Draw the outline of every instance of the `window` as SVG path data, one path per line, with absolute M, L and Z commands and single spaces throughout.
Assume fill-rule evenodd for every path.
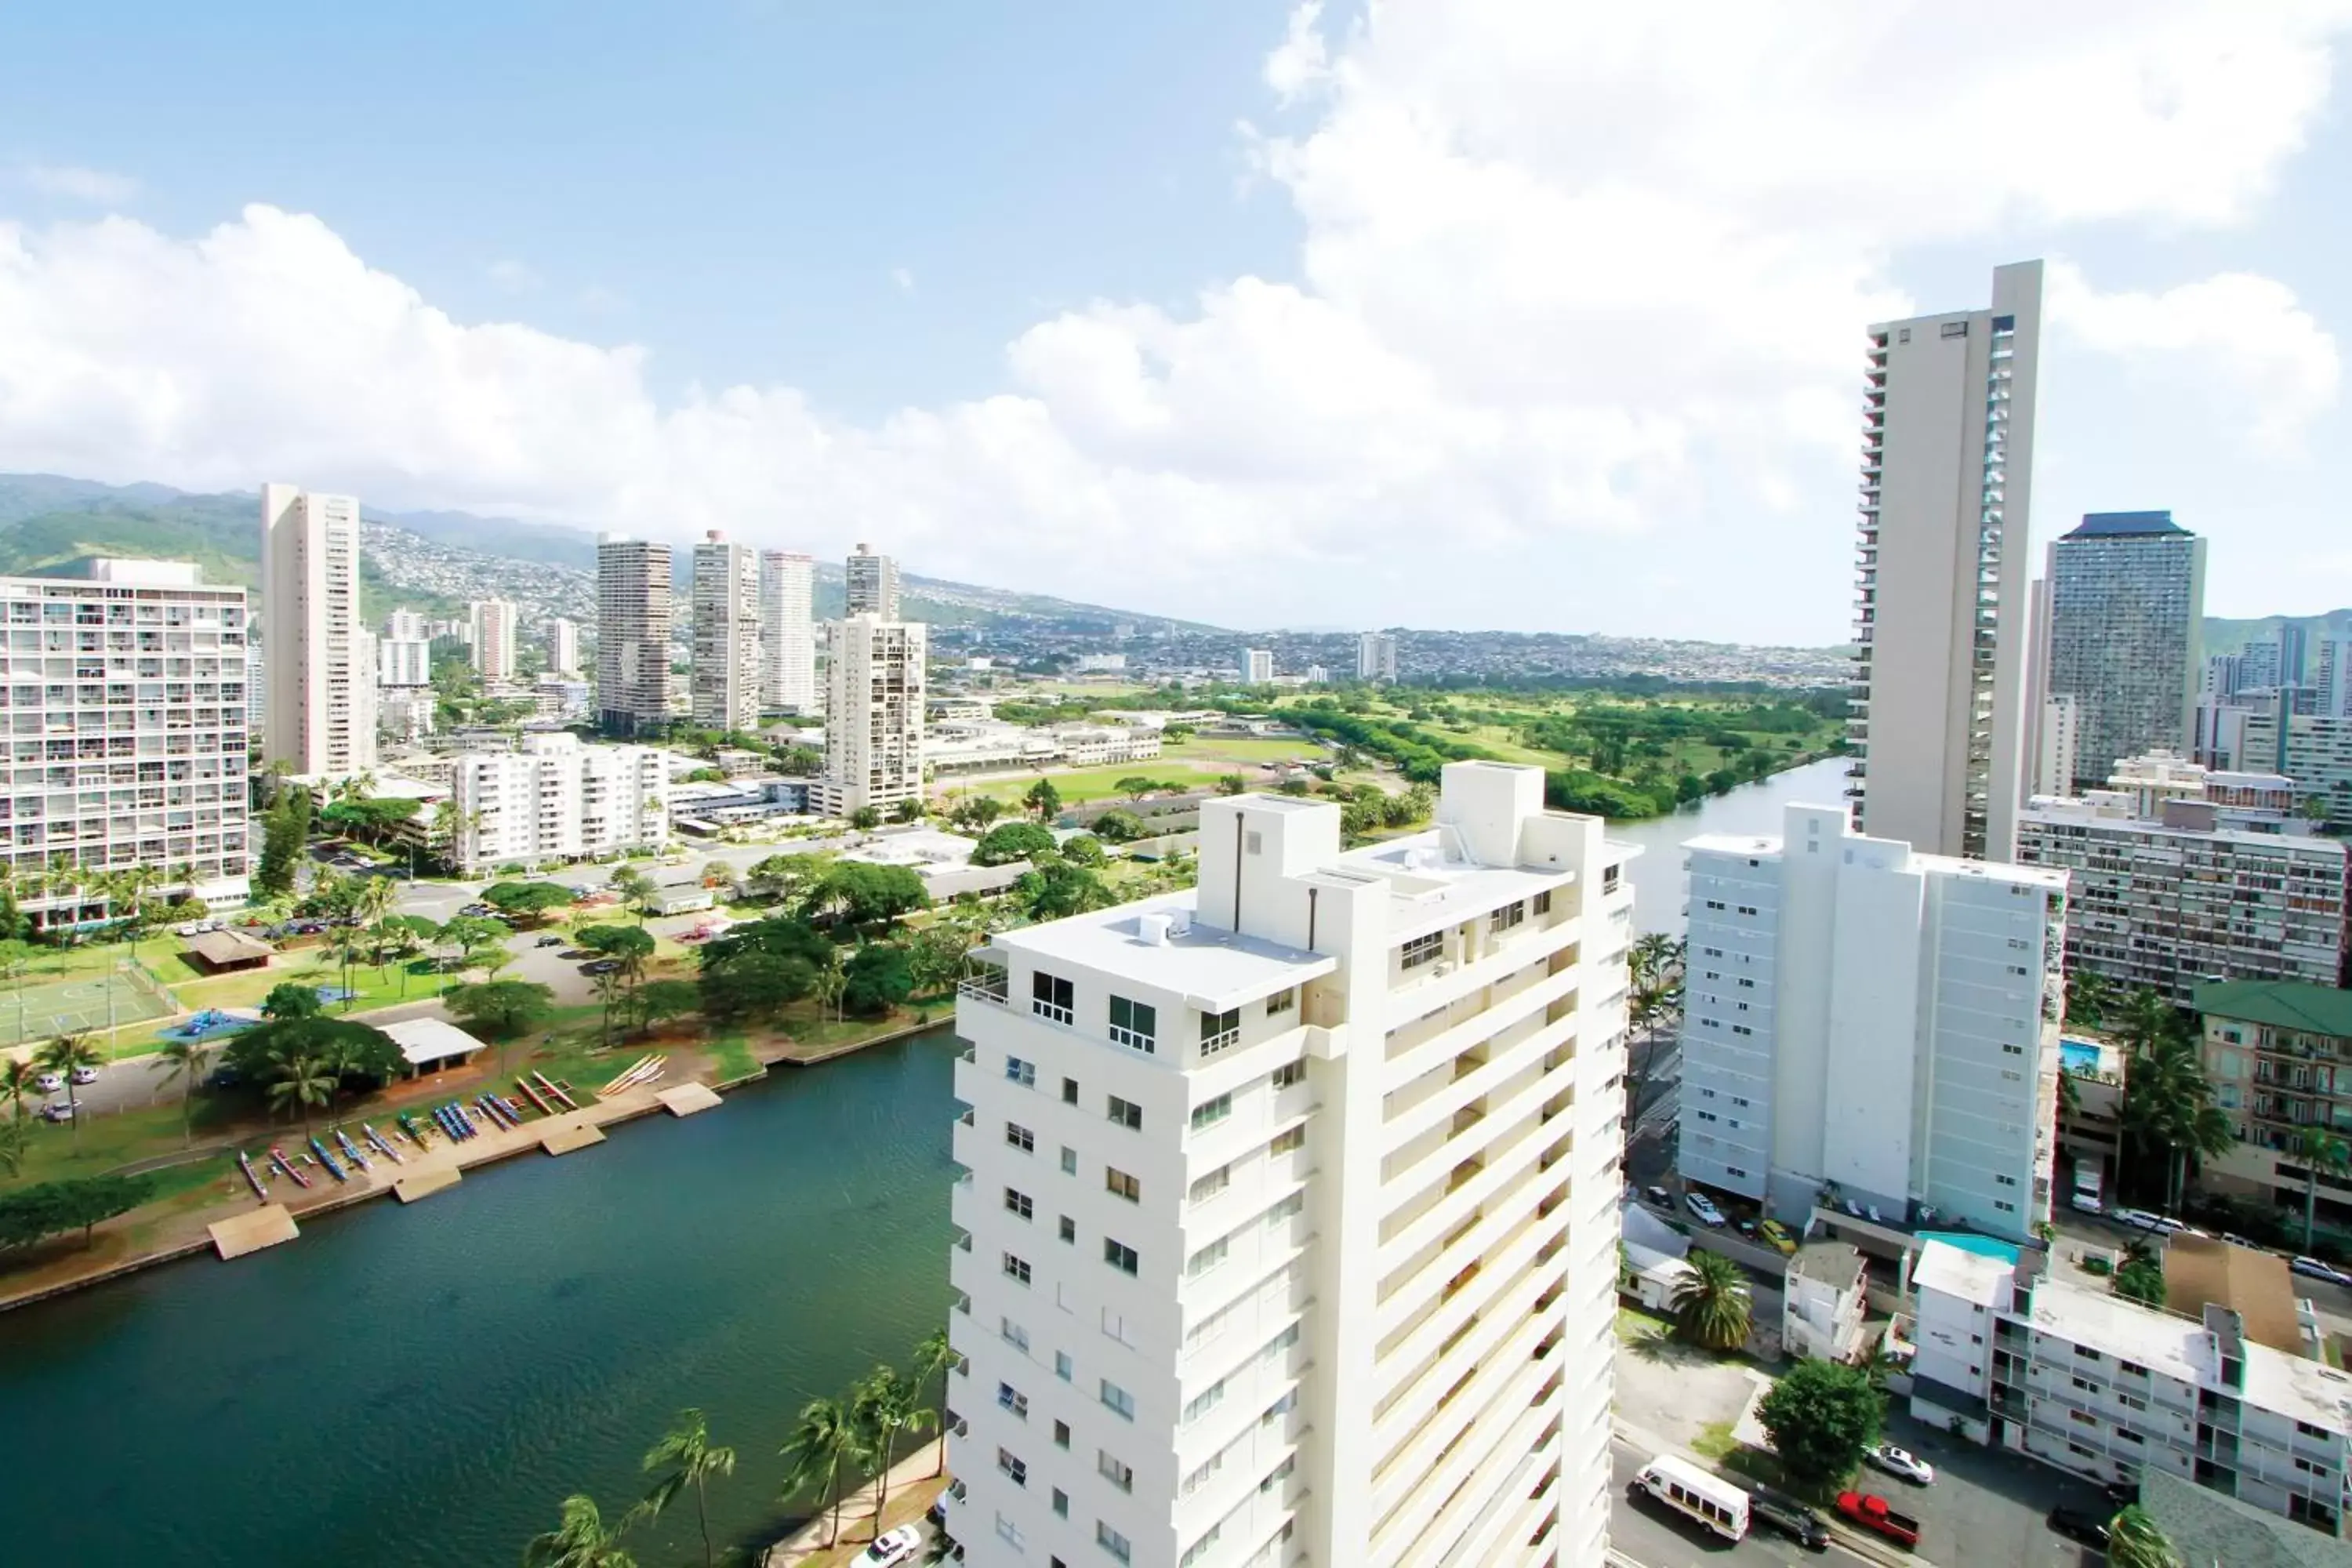
M 1105 1183 L 1106 1190 L 1132 1203 L 1139 1203 L 1139 1180 L 1132 1175 L 1108 1166 L 1105 1169 Z
M 1018 1551 L 1025 1547 L 1025 1538 L 1015 1523 L 999 1512 L 995 1517 L 995 1532 Z
M 1229 1249 L 1227 1238 L 1220 1237 L 1194 1252 L 1186 1261 L 1186 1273 L 1188 1278 L 1195 1278 L 1214 1268 L 1227 1258 Z
M 1003 1191 L 1003 1205 L 1006 1209 L 1024 1221 L 1032 1220 L 1034 1209 L 1033 1200 L 1026 1194 L 1008 1186 Z
M 1034 1137 L 1031 1131 L 1018 1124 L 1008 1121 L 1005 1128 L 1005 1142 L 1025 1152 L 1034 1152 Z
M 1076 1230 L 1075 1219 L 1068 1215 L 1061 1215 L 1058 1219 L 1057 1230 L 1059 1240 L 1066 1244 L 1075 1244 Z
M 1294 987 L 1276 992 L 1266 998 L 1265 1008 L 1265 1014 L 1270 1016 L 1289 1013 L 1295 1009 L 1297 1001 L 1297 989 Z
M 1032 1269 L 1030 1264 L 1008 1251 L 1002 1254 L 1002 1270 L 1003 1274 L 1025 1287 L 1032 1283 Z
M 1306 1060 L 1302 1058 L 1279 1065 L 1270 1076 L 1271 1086 L 1277 1092 L 1304 1081 L 1307 1072 Z
M 1223 1165 L 1198 1178 L 1192 1184 L 1188 1192 L 1189 1200 L 1195 1203 L 1205 1201 L 1222 1194 L 1230 1185 L 1231 1165 Z
M 1303 1124 L 1286 1131 L 1276 1135 L 1268 1145 L 1269 1155 L 1278 1155 L 1302 1149 L 1305 1139 L 1305 1129 Z
M 1060 1150 L 1060 1167 L 1063 1174 L 1076 1175 L 1078 1164 L 1076 1151 L 1067 1146 L 1062 1146 Z
M 1062 1102 L 1072 1105 L 1079 1103 L 1079 1086 L 1076 1079 L 1066 1077 L 1061 1081 Z
M 1440 931 L 1416 938 L 1402 944 L 1401 951 L 1401 968 L 1410 970 L 1433 962 L 1441 955 L 1444 943 L 1444 933 Z
M 1939 327 L 1939 338 L 1946 339 L 1962 338 L 1968 335 L 1969 322 L 1964 319 L 1941 323 Z
M 1232 1108 L 1230 1092 L 1204 1102 L 1192 1110 L 1189 1121 L 1193 1131 L 1202 1131 L 1221 1121 L 1230 1116 Z
M 1149 1054 L 1156 1053 L 1156 1010 L 1152 1005 L 1114 995 L 1109 1000 L 1109 1037 L 1113 1042 Z
M 1221 1403 L 1224 1394 L 1224 1381 L 1221 1379 L 1187 1403 L 1182 1413 L 1182 1422 L 1190 1423 L 1203 1415 Z
M 1265 1221 L 1269 1227 L 1282 1223 L 1303 1213 L 1304 1201 L 1303 1193 L 1294 1192 L 1278 1201 L 1265 1211 Z
M 1001 1407 L 1014 1415 L 1018 1418 L 1025 1420 L 1028 1411 L 1027 1397 L 1007 1383 L 1000 1383 L 997 1392 L 997 1402 Z
M 1025 1487 L 1026 1472 L 1025 1463 L 1001 1446 L 997 1451 L 997 1468 L 1018 1486 Z
M 1107 1523 L 1098 1520 L 1097 1523 L 1097 1543 L 1118 1563 L 1127 1564 L 1131 1559 L 1131 1549 L 1127 1539 Z
M 1098 1449 L 1097 1461 L 1098 1473 L 1121 1491 L 1131 1492 L 1133 1486 L 1133 1472 L 1131 1468 L 1106 1451 Z
M 1073 1381 L 1074 1370 L 1074 1363 L 1072 1357 L 1066 1352 L 1056 1352 L 1055 1355 L 1055 1370 L 1056 1377 L 1065 1382 Z
M 1030 1344 L 1028 1333 L 1024 1329 L 1008 1317 L 1001 1317 L 1000 1329 L 1001 1337 L 1024 1354 L 1028 1352 Z
M 1238 1043 L 1240 1013 L 1238 1008 L 1217 1013 L 1203 1012 L 1201 1016 L 1200 1050 L 1202 1057 L 1213 1056 Z
M 1106 1263 L 1124 1273 L 1133 1277 L 1139 1273 L 1139 1260 L 1135 1249 L 1112 1238 L 1106 1237 L 1104 1243 L 1104 1259 Z
M 1066 1026 L 1075 1023 L 1074 987 L 1072 982 L 1039 971 L 1033 973 L 1033 1010 L 1036 1015 Z
M 1112 1121 L 1129 1130 L 1140 1131 L 1143 1124 L 1142 1107 L 1114 1095 L 1108 1097 L 1108 1116 Z
M 1531 912 L 1537 915 L 1548 914 L 1552 907 L 1553 894 L 1549 890 L 1536 894 L 1530 901 Z
M 1222 1526 L 1213 1524 L 1208 1531 L 1187 1549 L 1180 1560 L 1180 1568 L 1190 1568 L 1213 1547 L 1218 1542 Z
M 1519 900 L 1496 910 L 1489 916 L 1489 933 L 1498 933 L 1514 928 L 1523 922 L 1526 917 L 1525 901 Z
M 1099 1382 L 1099 1398 L 1101 1403 L 1118 1415 L 1130 1421 L 1134 1419 L 1135 1406 L 1132 1395 L 1118 1385 L 1106 1379 Z
M 1259 1482 L 1259 1489 L 1262 1493 L 1270 1491 L 1282 1481 L 1286 1479 L 1294 1472 L 1296 1465 L 1296 1454 L 1286 1457 Z
M 1005 1067 L 1005 1076 L 1007 1079 L 1025 1087 L 1034 1087 L 1035 1079 L 1034 1064 L 1016 1057 L 1007 1056 Z
M 1069 1500 L 1067 1494 L 1057 1488 L 1052 1490 L 1052 1508 L 1056 1516 L 1066 1519 L 1069 1511 Z
M 1067 1424 L 1056 1419 L 1053 1424 L 1053 1441 L 1056 1447 L 1066 1450 L 1070 1447 L 1071 1437 L 1071 1430 Z
M 1197 1490 L 1222 1469 L 1223 1454 L 1215 1455 L 1186 1475 L 1181 1484 L 1181 1495 L 1188 1496 Z

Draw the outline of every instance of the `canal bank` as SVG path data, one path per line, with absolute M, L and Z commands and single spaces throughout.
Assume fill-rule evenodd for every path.
M 512 1560 L 569 1491 L 589 1491 L 614 1517 L 645 1488 L 637 1459 L 679 1406 L 707 1408 L 714 1439 L 738 1448 L 738 1476 L 711 1493 L 723 1540 L 751 1546 L 785 1533 L 791 1519 L 773 1506 L 781 1445 L 800 1405 L 887 1360 L 899 1363 L 945 1313 L 952 1049 L 945 1027 L 833 1062 L 821 1073 L 780 1073 L 732 1093 L 720 1114 L 621 1126 L 587 1159 L 511 1161 L 415 1207 L 368 1204 L 313 1224 L 301 1242 L 224 1266 L 168 1267 L 0 1317 L 0 1467 L 41 1478 L 42 1500 L 11 1526 L 10 1557 L 47 1565 L 326 1562 L 385 1567 Z M 688 1550 L 691 1515 L 650 1528 L 645 1545 Z
M 1635 888 L 1634 919 L 1639 931 L 1682 937 L 1685 924 L 1683 906 L 1687 890 L 1681 846 L 1693 837 L 1713 834 L 1780 834 L 1785 805 L 1795 803 L 1843 806 L 1849 758 L 1831 757 L 1777 773 L 1759 783 L 1738 785 L 1721 796 L 1708 796 L 1695 805 L 1665 816 L 1609 824 L 1609 838 L 1640 846 L 1645 852 L 1632 862 L 1627 872 Z

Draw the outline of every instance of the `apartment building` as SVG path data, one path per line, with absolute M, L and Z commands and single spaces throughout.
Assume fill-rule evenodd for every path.
M 751 732 L 758 727 L 761 683 L 760 568 L 757 552 L 748 545 L 730 542 L 714 529 L 693 549 L 690 700 L 694 723 L 704 728 Z
M 378 639 L 375 645 L 376 677 L 379 688 L 385 689 L 424 688 L 431 685 L 430 643 L 423 639 L 397 639 L 386 637 Z
M 1905 844 L 1856 834 L 1835 807 L 1790 805 L 1783 837 L 1707 836 L 1686 843 L 1689 896 L 1680 1093 L 1680 1165 L 1685 1178 L 1753 1201 L 1801 1231 L 1823 1190 L 1902 1222 L 1923 1207 L 1998 1236 L 2024 1240 L 2050 1212 L 2066 883 L 2063 872 L 1919 854 Z
M 205 585 L 194 563 L 100 558 L 89 563 L 86 578 L 0 578 L 7 642 L 0 656 L 0 702 L 10 713 L 6 790 L 0 793 L 0 843 L 20 907 L 41 927 L 68 926 L 105 916 L 104 898 L 73 876 L 149 865 L 164 877 L 163 886 L 222 907 L 242 904 L 247 893 L 247 604 L 242 587 Z
M 900 619 L 900 582 L 898 565 L 893 557 L 872 552 L 866 544 L 860 542 L 845 563 L 845 616 L 866 615 L 887 623 Z
M 2038 737 L 2033 794 L 2037 795 L 2065 795 L 2073 792 L 2081 752 L 2080 709 L 2077 698 L 2070 695 L 2052 697 L 2043 703 Z
M 382 626 L 381 637 L 392 641 L 421 641 L 429 642 L 432 635 L 427 619 L 421 612 L 408 609 L 397 609 L 387 614 Z
M 283 762 L 295 773 L 342 776 L 369 769 L 376 760 L 374 680 L 371 668 L 372 640 L 359 625 L 360 510 L 356 498 L 312 493 L 286 484 L 268 484 L 261 500 L 261 594 L 268 626 L 265 644 L 269 697 L 261 757 L 264 765 Z
M 826 668 L 825 755 L 816 799 L 823 814 L 845 817 L 869 806 L 886 812 L 902 802 L 922 798 L 928 627 L 858 614 L 830 625 L 831 648 Z
M 2237 1310 L 2211 1302 L 2194 1319 L 2046 1275 L 2047 1256 L 2031 1249 L 2011 1262 L 1928 1240 L 1913 1271 L 1917 1331 L 1911 1413 L 1941 1427 L 1957 1416 L 1970 1436 L 2105 1484 L 2133 1484 L 2154 1473 L 2188 1480 L 2336 1537 L 2341 1533 L 2352 1429 L 2352 1374 L 2254 1341 Z
M 803 714 L 815 712 L 819 699 L 815 679 L 813 558 L 805 554 L 765 550 L 761 552 L 759 573 L 761 701 L 767 711 Z
M 455 760 L 451 794 L 458 815 L 455 853 L 462 874 L 473 878 L 510 863 L 537 866 L 666 845 L 669 835 L 667 764 L 658 749 L 631 745 L 582 745 L 577 736 L 559 733 L 525 736 L 517 751 L 467 752 Z
M 2206 541 L 2174 523 L 2168 511 L 2093 513 L 2047 548 L 2050 599 L 2046 693 L 2053 698 L 2072 697 L 2076 704 L 2075 773 L 2056 793 L 2099 785 L 2118 760 L 2159 749 L 2181 753 L 2189 748 L 2202 679 L 2201 637 Z
M 1445 768 L 1433 831 L 1343 853 L 1332 804 L 1256 795 L 1205 802 L 1197 889 L 993 937 L 961 994 L 955 1156 L 952 1342 L 965 1360 L 950 1390 L 950 1530 L 975 1563 L 1186 1568 L 1302 1563 L 1349 1568 L 1599 1563 L 1605 1551 L 1630 881 L 1600 819 L 1543 811 L 1537 769 L 1465 762 Z
M 2299 1134 L 2315 1128 L 2338 1131 L 2352 1125 L 2352 993 L 2323 982 L 2240 980 L 2200 984 L 2190 1001 L 2201 1019 L 2201 1058 L 2217 1105 L 2231 1118 L 2238 1144 L 2230 1153 L 2201 1164 L 2200 1182 L 2210 1189 L 2261 1198 L 2290 1210 L 2299 1225 L 2309 1169 L 2294 1147 Z M 2317 1222 L 2338 1233 L 2352 1232 L 2352 1173 L 2321 1167 L 2314 1199 Z
M 568 618 L 559 616 L 547 618 L 541 626 L 542 647 L 545 664 L 544 674 L 570 678 L 582 674 L 580 635 L 579 624 Z
M 1269 649 L 1249 648 L 1244 650 L 1241 679 L 1248 684 L 1265 684 L 1272 682 L 1275 678 L 1274 652 Z
M 2331 717 L 2313 712 L 2284 712 L 2283 704 L 2247 710 L 2242 721 L 2242 750 L 2235 761 L 2238 768 L 2275 772 L 2294 779 L 2307 800 L 2317 801 L 2325 820 L 2335 828 L 2352 828 L 2352 718 Z
M 1397 638 L 1392 633 L 1370 631 L 1360 634 L 1358 645 L 1356 673 L 1358 679 L 1366 681 L 1394 683 L 1397 678 Z
M 597 703 L 601 729 L 624 735 L 662 731 L 668 723 L 668 689 L 673 588 L 671 546 L 605 532 L 598 536 L 598 589 Z
M 1850 786 L 1857 827 L 1927 853 L 2002 861 L 2011 858 L 2015 814 L 2027 781 L 2027 542 L 2037 376 L 2042 264 L 2037 260 L 1996 268 L 1991 308 L 1873 325 L 1866 361 Z
M 468 638 L 476 669 L 485 681 L 502 681 L 514 679 L 518 667 L 518 628 L 519 606 L 511 600 L 495 598 L 471 602 L 468 606 Z

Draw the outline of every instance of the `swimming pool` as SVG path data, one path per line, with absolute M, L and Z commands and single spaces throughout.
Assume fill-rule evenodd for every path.
M 2063 1071 L 2089 1074 L 2098 1071 L 2101 1056 L 2100 1047 L 2093 1042 L 2062 1037 L 2060 1047 Z
M 1967 1252 L 2013 1265 L 2019 1261 L 2021 1250 L 2017 1246 L 1989 1237 L 1965 1232 L 1922 1231 L 1917 1234 L 1920 1240 L 1940 1242 Z

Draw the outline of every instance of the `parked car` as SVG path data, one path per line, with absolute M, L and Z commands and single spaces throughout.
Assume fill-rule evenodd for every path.
M 2238 1235 L 2224 1232 L 2220 1238 L 2231 1245 L 2252 1250 L 2260 1251 L 2266 1250 L 2263 1244 Z
M 541 937 L 534 945 L 541 948 L 563 946 L 567 941 L 566 937 L 559 933 L 549 933 Z
M 34 1080 L 35 1089 L 43 1094 L 58 1092 L 65 1088 L 65 1082 L 62 1076 L 53 1071 L 38 1074 Z
M 41 1108 L 40 1114 L 43 1119 L 52 1122 L 63 1122 L 72 1121 L 76 1109 L 68 1102 L 59 1101 L 47 1104 Z
M 1664 1209 L 1671 1210 L 1674 1206 L 1672 1194 L 1668 1189 L 1662 1185 L 1653 1185 L 1646 1188 L 1643 1194 L 1645 1200 L 1653 1205 Z
M 618 960 L 608 958 L 599 958 L 580 964 L 581 973 L 593 976 L 614 973 L 623 966 Z
M 2290 1268 L 2293 1273 L 2338 1285 L 2352 1285 L 2352 1274 L 2312 1257 L 2299 1256 L 2291 1260 Z
M 1849 1490 L 1841 1493 L 1836 1500 L 1837 1511 L 1857 1525 L 1908 1547 L 1916 1546 L 1921 1526 L 1916 1519 L 1893 1510 L 1885 1499 L 1875 1495 Z
M 1720 1228 L 1725 1223 L 1724 1215 L 1706 1195 L 1701 1193 L 1692 1192 L 1685 1195 L 1685 1205 L 1692 1215 L 1710 1228 Z
M 1801 1546 L 1814 1552 L 1825 1552 L 1831 1538 L 1825 1522 L 1820 1514 L 1797 1499 L 1761 1485 L 1751 1490 L 1750 1520 L 1759 1521 L 1795 1540 Z
M 2111 1211 L 2108 1216 L 2117 1223 L 2133 1228 L 2153 1230 L 2160 1227 L 2160 1217 L 2147 1211 L 2132 1208 L 2118 1208 Z
M 1883 1443 L 1871 1449 L 1866 1458 L 1872 1466 L 1917 1485 L 1931 1485 L 1936 1476 L 1932 1466 L 1897 1445 Z
M 855 1561 L 853 1568 L 896 1568 L 913 1560 L 920 1548 L 921 1535 L 915 1526 L 908 1525 L 895 1528 L 874 1541 Z
M 1776 1220 L 1766 1218 L 1759 1226 L 1763 1239 L 1785 1255 L 1792 1255 L 1797 1249 L 1797 1242 L 1793 1235 Z
M 2077 1509 L 2062 1505 L 2053 1508 L 2047 1517 L 2048 1527 L 2053 1531 L 2083 1544 L 2103 1550 L 2108 1545 L 2109 1531 L 2105 1522 L 2098 1518 Z
M 77 1086 L 85 1086 L 97 1082 L 100 1070 L 95 1066 L 83 1065 L 71 1068 L 70 1079 L 71 1083 Z

